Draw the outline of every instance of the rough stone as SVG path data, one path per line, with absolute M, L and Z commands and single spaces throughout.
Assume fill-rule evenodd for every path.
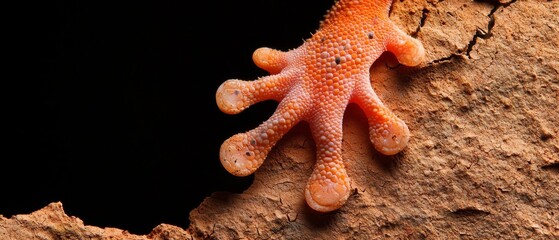
M 427 51 L 428 62 L 420 68 L 403 68 L 388 54 L 370 69 L 377 80 L 372 83 L 379 97 L 407 123 L 413 135 L 407 149 L 395 156 L 389 157 L 376 153 L 369 142 L 365 117 L 357 106 L 350 106 L 346 113 L 344 125 L 344 159 L 353 182 L 354 193 L 339 211 L 323 214 L 311 211 L 304 202 L 303 191 L 314 161 L 314 143 L 305 124 L 299 125 L 276 146 L 260 169 L 256 172 L 253 185 L 242 194 L 216 193 L 206 199 L 199 208 L 191 212 L 191 234 L 199 238 L 231 239 L 325 239 L 334 236 L 344 239 L 382 239 L 387 238 L 410 239 L 515 239 L 547 239 L 559 237 L 559 139 L 559 100 L 559 33 L 559 3 L 555 1 L 428 1 L 424 2 L 396 1 L 390 18 L 423 41 Z
M 53 239 L 76 240 L 88 239 L 109 240 L 119 240 L 123 239 L 132 240 L 156 240 L 189 239 L 192 237 L 185 230 L 168 224 L 160 224 L 149 234 L 145 236 L 139 236 L 117 228 L 101 228 L 93 226 L 84 225 L 83 221 L 76 217 L 65 215 L 61 202 L 54 202 L 41 209 L 30 214 L 25 214 L 13 216 L 9 219 L 0 215 L 0 239 L 12 240 L 13 239 L 34 239 L 49 240 Z

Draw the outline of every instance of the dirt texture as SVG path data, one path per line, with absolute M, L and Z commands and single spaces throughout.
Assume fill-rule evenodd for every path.
M 384 156 L 374 150 L 368 138 L 368 128 L 366 118 L 358 107 L 349 105 L 344 120 L 343 156 L 352 183 L 353 193 L 341 209 L 327 214 L 315 212 L 306 205 L 303 192 L 315 160 L 314 143 L 306 123 L 299 124 L 277 144 L 255 176 L 254 183 L 242 194 L 214 193 L 190 214 L 191 225 L 187 230 L 164 224 L 158 226 L 149 235 L 137 236 L 120 229 L 86 226 L 79 218 L 66 216 L 60 203 L 54 203 L 29 215 L 18 215 L 8 219 L 0 216 L 0 239 L 298 239 L 559 239 L 559 31 L 559 1 L 495 1 L 429 0 L 425 1 L 395 1 L 390 17 L 406 31 L 422 41 L 427 51 L 427 62 L 420 67 L 410 68 L 400 66 L 391 54 L 385 54 L 372 68 L 372 83 L 381 100 L 407 123 L 412 134 L 408 148 L 394 156 Z
M 380 98 L 408 124 L 412 135 L 409 145 L 402 153 L 389 158 L 374 151 L 369 139 L 366 119 L 360 109 L 352 105 L 348 107 L 344 121 L 343 154 L 354 191 L 344 207 L 337 211 L 325 214 L 314 212 L 305 204 L 303 192 L 315 160 L 314 144 L 307 125 L 301 123 L 279 142 L 256 174 L 253 185 L 242 194 L 216 193 L 206 199 L 191 215 L 191 233 L 197 238 L 232 239 L 330 239 L 334 236 L 343 239 L 546 239 L 559 238 L 559 71 L 559 3 L 555 1 L 395 1 L 390 17 L 406 31 L 422 40 L 427 52 L 428 62 L 418 68 L 400 67 L 391 55 L 386 55 L 372 67 L 373 85 Z

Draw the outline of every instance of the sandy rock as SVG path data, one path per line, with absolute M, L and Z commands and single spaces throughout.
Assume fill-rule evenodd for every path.
M 429 1 L 422 2 L 396 1 L 390 17 L 410 33 L 415 33 L 427 49 L 428 62 L 419 69 L 400 67 L 389 54 L 371 69 L 376 79 L 373 84 L 380 98 L 407 123 L 413 135 L 407 149 L 393 157 L 382 156 L 374 151 L 368 139 L 366 118 L 356 106 L 349 106 L 344 120 L 344 158 L 354 190 L 346 205 L 337 211 L 325 214 L 314 212 L 305 204 L 303 191 L 314 162 L 314 144 L 306 124 L 299 125 L 280 141 L 256 173 L 253 185 L 242 194 L 216 193 L 206 199 L 199 208 L 191 212 L 191 233 L 197 238 L 232 239 L 326 239 L 335 236 L 344 239 L 382 239 L 386 238 L 413 239 L 512 239 L 517 238 L 550 239 L 559 237 L 559 114 L 559 33 L 559 3 L 555 1 Z
M 127 231 L 115 228 L 102 228 L 85 225 L 79 218 L 65 215 L 61 202 L 56 202 L 50 204 L 42 209 L 29 214 L 16 215 L 8 219 L 0 215 L 0 239 L 37 239 L 46 240 L 57 239 L 74 240 L 88 239 L 111 240 L 123 239 L 132 240 L 157 240 L 190 239 L 190 235 L 184 230 L 177 227 L 166 224 L 161 224 L 155 228 L 151 233 L 145 236 L 140 236 L 128 233 Z

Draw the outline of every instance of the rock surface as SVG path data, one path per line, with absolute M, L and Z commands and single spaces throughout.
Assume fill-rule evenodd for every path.
M 16 215 L 9 219 L 5 218 L 0 214 L 0 239 L 63 239 L 67 240 L 96 239 L 111 239 L 118 240 L 122 239 L 133 240 L 152 240 L 191 239 L 191 236 L 184 230 L 175 226 L 165 224 L 161 224 L 154 228 L 150 234 L 144 236 L 140 236 L 128 233 L 127 231 L 115 228 L 102 228 L 85 225 L 79 218 L 67 216 L 64 212 L 61 202 L 56 202 L 50 204 L 44 208 L 27 215 Z
M 559 98 L 559 1 L 508 1 L 395 1 L 390 17 L 406 31 L 418 37 L 426 47 L 428 62 L 418 68 L 400 67 L 389 53 L 372 67 L 373 85 L 380 98 L 408 124 L 412 135 L 409 145 L 401 154 L 388 157 L 375 152 L 368 138 L 367 122 L 361 110 L 350 104 L 344 122 L 344 157 L 354 190 L 345 206 L 334 212 L 323 214 L 312 211 L 304 201 L 303 190 L 314 163 L 314 144 L 306 124 L 300 124 L 281 140 L 255 175 L 254 184 L 242 194 L 214 193 L 190 214 L 191 225 L 188 230 L 164 224 L 158 226 L 149 235 L 139 236 L 118 229 L 87 226 L 78 218 L 65 215 L 61 203 L 53 203 L 31 215 L 18 215 L 8 219 L 0 216 L 0 239 L 162 239 L 327 239 L 333 236 L 344 239 L 381 239 L 388 238 L 411 239 L 546 239 L 559 238 Z
M 222 239 L 325 239 L 335 236 L 345 239 L 382 239 L 387 238 L 410 239 L 511 239 L 550 239 L 559 237 L 559 92 L 559 3 L 555 1 L 456 1 L 394 1 L 391 18 L 408 32 L 413 33 L 423 42 L 429 59 L 423 67 L 411 69 L 398 66 L 394 59 L 388 54 L 371 69 L 374 77 L 373 85 L 380 98 L 408 124 L 412 137 L 408 147 L 402 153 L 392 157 L 382 156 L 374 151 L 368 139 L 366 119 L 358 107 L 350 106 L 346 113 L 344 125 L 344 157 L 354 190 L 346 205 L 338 211 L 326 214 L 314 213 L 304 202 L 303 191 L 314 162 L 314 144 L 307 127 L 302 123 L 279 143 L 256 174 L 253 185 L 242 194 L 216 193 L 206 199 L 199 208 L 191 212 L 191 233 L 196 237 Z

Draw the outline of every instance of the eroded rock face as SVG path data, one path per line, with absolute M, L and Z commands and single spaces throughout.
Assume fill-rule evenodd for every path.
M 390 55 L 386 55 L 373 66 L 373 86 L 383 102 L 407 123 L 412 135 L 408 147 L 400 154 L 390 157 L 375 152 L 369 140 L 366 119 L 358 107 L 351 106 L 347 109 L 344 124 L 343 158 L 352 181 L 352 195 L 340 210 L 325 214 L 313 211 L 305 203 L 303 192 L 315 160 L 314 144 L 306 124 L 298 125 L 276 145 L 260 169 L 256 170 L 254 184 L 242 194 L 214 193 L 190 214 L 191 225 L 188 230 L 162 224 L 145 236 L 134 235 L 119 229 L 87 226 L 78 218 L 65 215 L 61 203 L 53 203 L 31 215 L 18 215 L 8 219 L 0 216 L 0 239 L 165 239 L 211 238 L 218 239 L 327 239 L 333 236 L 344 239 L 424 238 L 435 239 L 455 238 L 472 239 L 550 239 L 559 237 L 559 113 L 559 1 L 462 1 L 395 1 L 390 17 L 409 33 L 415 34 L 424 43 L 429 61 L 420 68 L 399 67 Z
M 65 215 L 61 202 L 56 202 L 30 214 L 15 215 L 9 219 L 5 218 L 0 215 L 0 239 L 67 239 L 71 240 L 92 239 L 116 239 L 139 240 L 146 240 L 151 239 L 155 240 L 172 239 L 191 239 L 190 235 L 184 230 L 175 226 L 164 224 L 157 226 L 150 234 L 141 236 L 132 234 L 124 230 L 113 228 L 101 228 L 93 226 L 86 226 L 79 218 Z
M 336 212 L 325 214 L 314 212 L 305 205 L 302 193 L 314 161 L 313 141 L 305 124 L 300 125 L 276 146 L 262 167 L 256 172 L 254 184 L 242 194 L 216 193 L 208 198 L 190 215 L 193 236 L 219 239 L 240 238 L 306 238 L 327 238 L 334 235 L 343 238 L 371 239 L 388 237 L 405 238 L 437 238 L 460 237 L 468 239 L 507 238 L 559 238 L 559 123 L 559 77 L 558 42 L 559 14 L 557 2 L 526 1 L 496 2 L 433 1 L 416 3 L 395 1 L 391 18 L 410 32 L 415 32 L 426 48 L 429 62 L 419 69 L 395 67 L 395 60 L 387 56 L 370 69 L 378 81 L 373 81 L 373 86 L 383 101 L 408 123 L 413 136 L 405 152 L 391 158 L 375 153 L 368 139 L 366 119 L 357 107 L 347 108 L 344 125 L 344 157 L 354 190 L 346 205 Z

